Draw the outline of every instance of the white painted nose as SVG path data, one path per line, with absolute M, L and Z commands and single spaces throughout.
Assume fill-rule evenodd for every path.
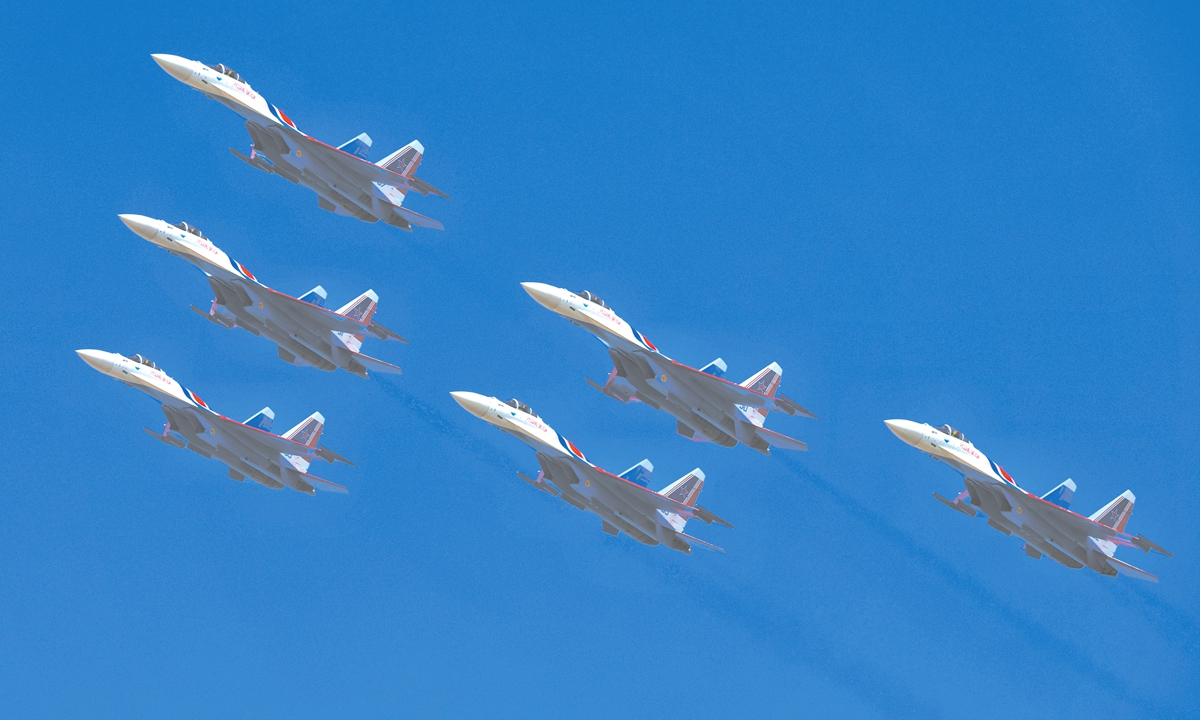
M 457 403 L 469 412 L 478 417 L 485 418 L 491 403 L 487 402 L 491 399 L 476 393 L 459 391 L 450 393 Z
M 176 79 L 182 82 L 189 83 L 194 73 L 194 64 L 191 60 L 178 56 L 166 54 L 152 54 L 153 60 L 169 74 Z
M 111 374 L 115 365 L 115 361 L 112 353 L 91 349 L 81 349 L 76 351 L 79 356 L 91 367 L 107 375 Z
M 924 435 L 923 427 L 919 424 L 912 421 L 900 419 L 895 419 L 884 421 L 888 428 L 900 439 L 906 443 L 915 447 L 919 446 L 923 439 Z
M 117 217 L 131 230 L 143 238 L 149 240 L 153 240 L 157 237 L 159 226 L 159 222 L 149 217 L 133 214 L 121 214 Z
M 543 283 L 530 282 L 520 283 L 528 294 L 535 299 L 538 303 L 551 310 L 557 310 L 563 301 L 564 293 L 562 289 Z

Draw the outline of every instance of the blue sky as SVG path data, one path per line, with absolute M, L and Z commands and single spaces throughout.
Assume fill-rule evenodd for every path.
M 9 439 L 0 516 L 0 696 L 13 716 L 734 717 L 1194 717 L 1200 676 L 1200 545 L 1195 534 L 1200 390 L 1197 14 L 1189 4 L 1075 3 L 965 10 L 952 2 L 900 9 L 890 3 L 630 6 L 208 3 L 180 8 L 32 4 L 10 9 L 0 34 L 4 282 L 16 309 L 5 318 L 0 389 Z M 782 389 L 821 419 L 772 418 L 769 427 L 808 441 L 811 452 L 765 455 L 684 441 L 667 415 L 619 404 L 586 387 L 611 367 L 597 342 L 528 299 L 518 283 L 533 280 L 597 292 L 669 355 L 697 367 L 720 355 L 738 380 L 774 360 L 785 368 Z M 368 131 L 377 158 L 417 137 L 428 148 L 421 175 L 454 197 L 409 200 L 448 229 L 410 234 L 323 213 L 311 192 L 249 169 L 227 153 L 250 145 L 239 118 L 168 77 L 148 57 L 160 51 L 231 65 L 310 134 L 335 144 Z M 263 340 L 203 323 L 187 307 L 211 300 L 202 275 L 131 234 L 115 217 L 126 211 L 193 223 L 271 286 L 298 294 L 321 282 L 338 305 L 370 286 L 382 296 L 378 319 L 413 342 L 365 348 L 404 367 L 405 376 L 370 381 L 287 366 Z M 1139 496 L 1130 526 L 1176 553 L 1174 559 L 1123 550 L 1121 557 L 1163 577 L 1159 586 L 1065 569 L 933 501 L 961 489 L 959 477 L 894 439 L 881 421 L 895 417 L 956 425 L 1033 492 L 1075 478 L 1077 507 L 1088 513 L 1129 487 Z M 648 456 L 660 486 L 698 465 L 709 475 L 702 502 L 737 526 L 696 529 L 728 553 L 687 556 L 600 533 L 599 520 L 527 488 L 514 474 L 537 469 L 532 452 L 458 409 L 449 390 L 522 398 L 601 466 L 619 471 Z M 269 403 L 285 428 L 317 409 L 328 417 L 324 443 L 358 463 L 322 470 L 351 494 L 311 497 L 228 481 L 220 464 L 149 441 L 139 428 L 163 422 L 153 401 L 90 370 L 72 352 L 81 346 L 148 355 L 222 413 L 245 418 Z

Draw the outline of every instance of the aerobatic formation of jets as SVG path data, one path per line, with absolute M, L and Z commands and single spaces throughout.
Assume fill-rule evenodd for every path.
M 613 366 L 604 384 L 586 380 L 594 389 L 623 403 L 641 403 L 675 418 L 677 435 L 731 449 L 741 444 L 768 455 L 772 449 L 807 451 L 806 443 L 765 427 L 769 412 L 816 419 L 814 414 L 780 392 L 782 367 L 774 361 L 739 384 L 725 378 L 728 365 L 719 357 L 698 370 L 668 357 L 595 294 L 526 281 L 520 285 L 536 302 L 590 332 L 605 346 Z M 230 150 L 245 163 L 315 191 L 320 208 L 371 223 L 379 221 L 411 231 L 413 227 L 444 229 L 441 223 L 402 206 L 408 192 L 448 197 L 416 174 L 425 150 L 416 140 L 374 164 L 368 160 L 372 140 L 364 133 L 335 148 L 309 136 L 225 64 L 208 65 L 174 55 L 155 54 L 152 59 L 171 76 L 241 115 L 252 140 L 249 155 Z M 125 213 L 119 219 L 137 235 L 202 270 L 214 295 L 208 310 L 191 306 L 197 314 L 226 329 L 240 328 L 276 345 L 279 358 L 289 364 L 329 371 L 341 369 L 367 379 L 371 373 L 400 374 L 400 367 L 360 352 L 367 337 L 408 342 L 374 319 L 379 297 L 370 289 L 335 311 L 326 308 L 326 291 L 319 285 L 298 297 L 270 288 L 192 225 Z M 955 429 L 890 419 L 885 424 L 899 439 L 960 472 L 966 488 L 952 500 L 933 493 L 943 504 L 970 517 L 982 516 L 993 529 L 1020 538 L 1029 558 L 1047 556 L 1068 568 L 1088 568 L 1105 576 L 1126 575 L 1156 582 L 1158 577 L 1115 558 L 1119 545 L 1171 555 L 1147 538 L 1125 531 L 1136 499 L 1128 490 L 1087 518 L 1069 510 L 1076 486 L 1070 478 L 1040 497 L 1026 491 Z M 523 403 L 458 390 L 449 394 L 464 410 L 532 447 L 540 470 L 533 476 L 517 473 L 526 484 L 600 518 L 602 532 L 691 554 L 691 547 L 721 549 L 684 531 L 689 520 L 733 526 L 696 502 L 707 478 L 697 467 L 657 492 L 648 486 L 654 466 L 646 459 L 617 475 L 601 469 Z M 346 493 L 346 487 L 308 473 L 313 459 L 354 464 L 319 443 L 325 420 L 316 412 L 282 435 L 271 432 L 274 414 L 268 406 L 242 423 L 220 414 L 145 357 L 87 349 L 76 352 L 91 367 L 157 399 L 167 420 L 161 431 L 144 431 L 162 443 L 222 462 L 233 480 L 250 479 L 269 488 Z

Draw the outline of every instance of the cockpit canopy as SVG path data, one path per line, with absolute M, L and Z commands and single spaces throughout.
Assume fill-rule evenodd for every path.
M 514 398 L 503 403 L 535 417 L 539 417 L 529 406 Z
M 205 235 L 197 228 L 185 222 L 180 222 L 175 224 L 175 227 L 202 238 L 207 239 Z
M 588 301 L 594 303 L 603 307 L 608 308 L 605 302 L 599 297 L 585 290 L 574 294 Z
M 232 69 L 220 63 L 208 66 L 212 69 L 237 81 L 241 82 L 242 80 L 241 76 Z
M 153 361 L 139 354 L 135 354 L 135 355 L 127 358 L 139 364 L 158 370 L 159 368 Z
M 959 431 L 946 424 L 938 428 L 938 430 L 955 438 L 969 443 L 970 441 Z

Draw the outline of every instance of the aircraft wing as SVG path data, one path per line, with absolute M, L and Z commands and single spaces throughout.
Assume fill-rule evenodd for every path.
M 978 500 L 983 512 L 988 515 L 1010 511 L 1015 507 L 1032 514 L 1061 533 L 1067 538 L 1085 547 L 1089 537 L 1110 541 L 1127 546 L 1135 546 L 1126 534 L 1091 520 L 1031 494 L 1024 493 L 1018 489 L 1003 490 L 995 486 L 990 487 L 978 482 L 969 482 L 968 486 L 973 498 Z M 1016 493 L 1015 497 L 1009 493 Z
M 1088 537 L 1110 541 L 1123 545 L 1132 546 L 1128 536 L 1124 533 L 1089 519 L 1057 505 L 1031 495 L 1029 500 L 1024 503 L 1026 511 L 1033 513 L 1045 522 L 1058 529 L 1074 541 L 1086 547 Z
M 669 361 L 667 371 L 679 381 L 703 396 L 715 398 L 724 403 L 744 405 L 759 408 L 766 406 L 772 401 L 769 397 L 726 380 L 705 373 L 675 361 Z
M 241 280 L 220 279 L 210 276 L 209 281 L 220 303 L 230 308 L 258 303 L 270 305 L 272 309 L 297 323 L 301 327 L 321 335 L 329 330 L 359 335 L 370 329 L 361 322 L 295 298 L 262 285 Z
M 249 426 L 227 417 L 215 414 L 209 417 L 211 424 L 221 433 L 226 434 L 247 447 L 254 449 L 260 449 L 265 448 L 273 452 L 304 456 L 310 456 L 314 453 L 313 449 L 303 444 L 292 441 L 264 430 Z
M 667 360 L 666 371 L 683 384 L 691 388 L 703 397 L 714 398 L 727 404 L 740 405 L 782 412 L 792 416 L 799 411 L 807 415 L 812 415 L 790 400 L 783 401 L 698 370 L 672 360 Z
M 585 476 L 585 480 L 597 483 L 627 504 L 652 517 L 655 510 L 660 510 L 691 518 L 695 514 L 692 508 L 649 489 L 590 465 L 577 465 Z
M 358 321 L 266 287 L 254 288 L 262 299 L 280 312 L 290 317 L 302 326 L 312 330 L 345 332 L 356 335 L 367 332 L 368 326 Z
M 423 181 L 397 174 L 375 164 L 322 142 L 285 125 L 272 126 L 271 131 L 282 133 L 285 143 L 296 152 L 311 153 L 310 158 L 318 162 L 326 168 L 364 190 L 369 188 L 371 183 L 379 183 L 409 190 L 414 190 L 424 195 L 432 193 L 449 198 L 445 194 Z

